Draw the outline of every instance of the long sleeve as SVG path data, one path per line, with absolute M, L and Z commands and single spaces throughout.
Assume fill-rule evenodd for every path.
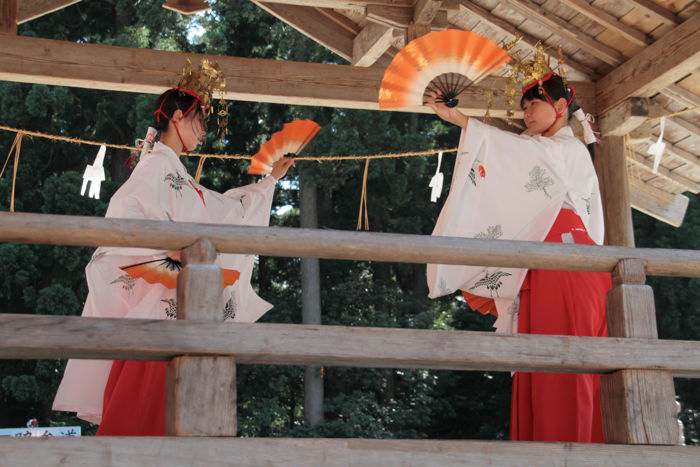
M 432 235 L 484 239 L 501 239 L 542 241 L 553 223 L 570 188 L 570 161 L 573 157 L 566 152 L 574 139 L 535 137 L 516 135 L 493 128 L 471 118 L 467 128 L 462 132 L 449 194 Z M 463 290 L 475 295 L 494 299 L 499 315 L 497 326 L 501 332 L 512 332 L 514 305 L 526 273 L 526 269 L 429 264 L 427 270 L 429 295 L 433 298 Z

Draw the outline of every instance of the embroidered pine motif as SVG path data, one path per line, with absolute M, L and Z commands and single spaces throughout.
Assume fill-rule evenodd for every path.
M 481 239 L 492 240 L 500 238 L 503 234 L 501 224 L 490 226 L 483 232 L 478 233 L 473 237 L 476 239 Z
M 480 179 L 485 179 L 486 175 L 486 171 L 485 167 L 480 160 L 476 159 L 472 165 L 469 172 L 468 176 L 473 185 L 477 187 L 477 180 L 478 182 L 477 174 Z
M 112 284 L 121 284 L 123 289 L 124 290 L 131 294 L 136 283 L 136 279 L 126 274 L 120 276 L 116 279 L 109 283 Z
M 167 306 L 165 310 L 166 316 L 169 319 L 177 319 L 177 303 L 176 299 L 169 299 L 165 300 L 161 300 L 161 302 L 163 302 L 167 304 Z
M 484 285 L 488 291 L 489 290 L 492 299 L 495 291 L 497 297 L 499 297 L 498 291 L 503 284 L 502 283 L 501 279 L 507 276 L 511 276 L 513 274 L 501 271 L 497 271 L 492 274 L 486 272 L 483 278 L 477 281 L 469 290 L 474 290 Z
M 238 306 L 237 300 L 233 294 L 225 304 L 223 315 L 224 320 L 229 319 L 235 319 L 236 314 Z
M 182 187 L 186 185 L 186 179 L 180 175 L 178 171 L 174 173 L 169 173 L 165 176 L 164 181 L 169 183 L 170 188 L 174 190 L 177 194 L 182 195 Z
M 546 170 L 539 166 L 535 166 L 529 173 L 530 180 L 525 186 L 526 191 L 529 192 L 542 190 L 547 197 L 547 198 L 551 198 L 551 196 L 547 191 L 547 187 L 554 185 L 554 180 L 548 176 Z

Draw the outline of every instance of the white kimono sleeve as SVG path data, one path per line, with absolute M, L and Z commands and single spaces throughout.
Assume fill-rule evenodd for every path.
M 566 162 L 557 143 L 549 138 L 516 135 L 491 127 L 471 118 L 466 129 L 462 131 L 449 195 L 438 219 L 432 235 L 484 239 L 504 239 L 542 241 L 553 224 L 563 203 L 567 191 L 566 180 Z M 494 267 L 428 264 L 427 277 L 430 298 L 446 295 L 459 290 L 494 299 L 498 311 L 497 332 L 507 333 L 516 332 L 517 307 L 515 302 L 527 270 Z
M 276 181 L 275 177 L 269 176 L 259 182 L 229 190 L 223 194 L 215 193 L 216 202 L 222 206 L 227 205 L 226 214 L 222 219 L 222 223 L 230 225 L 261 226 L 268 226 L 270 217 Z M 226 318 L 237 322 L 255 322 L 264 314 L 272 308 L 271 304 L 259 297 L 252 287 L 251 282 L 255 256 L 251 254 L 246 255 L 236 254 L 220 254 L 219 259 L 220 265 L 225 268 L 234 269 L 240 272 L 239 281 L 224 292 L 224 312 Z

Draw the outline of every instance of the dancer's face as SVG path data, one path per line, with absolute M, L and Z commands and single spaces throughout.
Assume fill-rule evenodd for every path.
M 529 135 L 537 135 L 541 134 L 551 127 L 557 118 L 557 113 L 552 105 L 545 101 L 537 99 L 531 100 L 525 99 L 522 104 L 524 113 L 524 119 Z M 562 98 L 553 104 L 555 105 L 560 114 L 566 114 L 566 101 Z M 565 118 L 565 116 L 559 118 Z

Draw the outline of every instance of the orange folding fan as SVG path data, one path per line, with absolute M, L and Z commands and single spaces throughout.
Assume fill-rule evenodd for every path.
M 503 49 L 487 38 L 470 31 L 448 29 L 443 31 L 430 32 L 409 42 L 394 58 L 384 73 L 379 92 L 379 109 L 400 108 L 410 106 L 423 106 L 426 89 L 437 93 L 439 102 L 443 102 L 450 107 L 455 107 L 458 103 L 458 97 L 466 88 L 478 82 L 485 77 L 502 69 L 511 58 Z
M 132 278 L 141 278 L 151 284 L 161 284 L 170 289 L 175 289 L 177 286 L 177 278 L 182 266 L 181 262 L 167 256 L 163 258 L 126 266 L 119 267 L 124 271 Z M 228 269 L 222 269 L 222 281 L 224 287 L 234 284 L 238 279 L 240 275 L 239 271 Z
M 270 174 L 272 170 L 272 165 L 284 156 L 290 154 L 297 154 L 310 142 L 320 129 L 320 126 L 315 122 L 311 120 L 296 120 L 285 124 L 281 130 L 273 134 L 270 139 L 261 146 L 258 152 L 252 157 L 247 174 L 256 175 Z

